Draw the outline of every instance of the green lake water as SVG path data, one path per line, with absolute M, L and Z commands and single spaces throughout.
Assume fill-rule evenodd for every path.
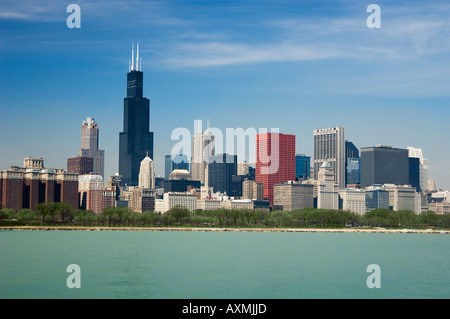
M 326 298 L 450 298 L 450 236 L 443 234 L 372 234 L 350 233 L 217 232 L 115 231 L 0 231 L 0 298 L 85 298 L 204 299 L 291 299 Z M 375 264 L 380 267 L 381 288 L 368 288 L 366 281 L 371 274 L 367 272 L 367 265 Z M 71 274 L 67 270 L 67 266 L 72 264 L 79 265 L 81 288 L 68 288 L 66 281 Z

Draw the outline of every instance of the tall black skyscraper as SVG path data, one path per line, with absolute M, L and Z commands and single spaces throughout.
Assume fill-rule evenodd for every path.
M 210 162 L 208 165 L 208 175 L 209 187 L 213 187 L 213 192 L 218 192 L 227 193 L 227 195 L 231 196 L 233 192 L 232 189 L 233 175 L 237 175 L 237 155 L 219 154 L 214 156 L 210 157 Z
M 148 151 L 148 156 L 153 159 L 153 132 L 150 132 L 150 126 L 149 122 L 150 112 L 150 105 L 149 99 L 143 97 L 143 73 L 141 70 L 141 62 L 139 56 L 139 43 L 137 46 L 136 62 L 134 55 L 134 45 L 133 43 L 132 54 L 132 58 L 127 76 L 127 96 L 124 100 L 124 111 L 123 132 L 120 133 L 119 150 L 119 174 L 122 175 L 122 185 L 137 186 L 140 166 L 140 162 L 145 158 Z

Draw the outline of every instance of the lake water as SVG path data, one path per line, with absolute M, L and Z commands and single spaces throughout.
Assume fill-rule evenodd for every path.
M 352 233 L 214 232 L 98 231 L 0 231 L 0 298 L 134 298 L 157 299 L 161 298 L 178 299 L 260 299 L 355 298 L 450 298 L 450 236 L 441 234 L 374 234 Z M 69 289 L 66 282 L 71 273 L 66 271 L 69 264 L 79 265 L 81 288 Z M 379 278 L 381 288 L 368 288 L 366 281 L 371 274 L 367 270 L 367 265 L 375 264 L 380 267 Z

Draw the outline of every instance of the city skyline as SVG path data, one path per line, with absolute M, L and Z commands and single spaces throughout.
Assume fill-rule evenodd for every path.
M 0 4 L 1 49 L 0 108 L 0 170 L 22 162 L 24 157 L 43 157 L 47 167 L 64 167 L 79 145 L 79 123 L 89 117 L 95 118 L 101 130 L 99 149 L 105 150 L 105 179 L 118 171 L 119 143 L 131 43 L 140 43 L 145 96 L 151 100 L 151 130 L 154 134 L 156 176 L 164 176 L 164 156 L 172 152 L 171 132 L 178 127 L 186 127 L 194 136 L 194 120 L 209 121 L 224 132 L 226 128 L 279 128 L 279 133 L 296 135 L 296 152 L 313 157 L 313 130 L 344 126 L 346 135 L 359 149 L 382 144 L 404 149 L 409 146 L 422 149 L 429 166 L 428 176 L 435 180 L 438 188 L 450 189 L 449 150 L 446 144 L 450 131 L 448 123 L 450 94 L 449 27 L 446 21 L 450 7 L 444 0 L 423 4 L 415 0 L 394 5 L 379 0 L 382 20 L 380 29 L 369 29 L 366 25 L 368 3 L 331 1 L 293 3 L 289 1 L 230 2 L 209 4 L 193 1 L 137 3 L 123 11 L 120 2 L 81 2 L 81 29 L 69 29 L 66 25 L 68 3 L 50 2 L 46 4 L 30 1 L 18 3 L 6 1 Z M 131 30 L 138 28 L 138 37 Z

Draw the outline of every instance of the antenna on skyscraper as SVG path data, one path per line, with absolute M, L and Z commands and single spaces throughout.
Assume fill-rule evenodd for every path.
M 132 57 L 131 66 L 131 70 L 134 70 L 134 43 L 132 43 Z
M 137 43 L 137 49 L 136 64 L 136 70 L 139 71 L 140 71 L 139 66 L 139 43 Z

